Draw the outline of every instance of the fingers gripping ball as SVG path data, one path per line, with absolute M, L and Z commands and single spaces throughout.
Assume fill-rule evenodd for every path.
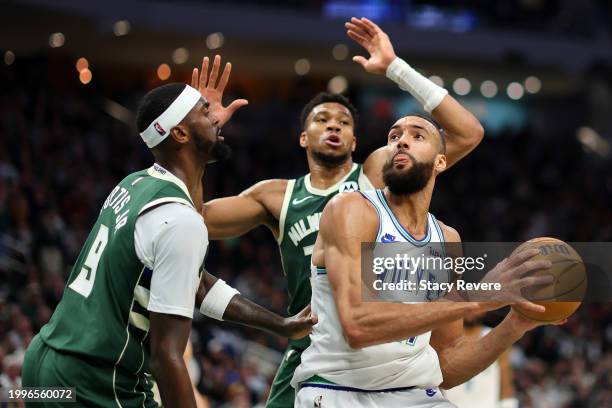
M 555 322 L 569 317 L 577 310 L 581 303 L 587 288 L 587 277 L 585 267 L 581 257 L 570 245 L 558 239 L 547 237 L 540 237 L 528 241 L 522 244 L 514 250 L 513 254 L 527 249 L 536 248 L 541 252 L 531 260 L 548 260 L 552 263 L 552 267 L 548 269 L 535 271 L 525 276 L 539 276 L 552 275 L 554 280 L 551 284 L 544 286 L 536 286 L 523 289 L 523 296 L 529 300 L 546 308 L 544 312 L 538 313 L 524 309 L 519 303 L 512 306 L 518 313 L 532 320 L 542 322 Z

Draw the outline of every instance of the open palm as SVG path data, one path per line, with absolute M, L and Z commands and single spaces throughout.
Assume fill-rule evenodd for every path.
M 218 121 L 218 126 L 221 127 L 228 122 L 231 117 L 237 109 L 248 104 L 247 99 L 238 99 L 233 101 L 225 108 L 222 103 L 223 92 L 228 82 L 232 66 L 228 61 L 225 66 L 218 83 L 217 82 L 221 60 L 220 56 L 216 55 L 214 59 L 210 75 L 208 75 L 209 61 L 209 57 L 204 57 L 200 73 L 197 68 L 193 68 L 191 86 L 197 89 L 207 100 L 210 104 L 210 112 Z
M 367 59 L 362 56 L 355 56 L 352 60 L 363 66 L 366 71 L 375 74 L 384 74 L 388 66 L 396 57 L 392 44 L 387 34 L 377 25 L 367 18 L 358 19 L 353 17 L 350 22 L 345 23 L 348 36 L 367 50 L 370 55 Z

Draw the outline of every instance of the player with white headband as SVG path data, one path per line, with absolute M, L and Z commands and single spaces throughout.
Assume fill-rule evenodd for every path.
M 237 291 L 204 270 L 204 260 L 208 245 L 207 230 L 201 215 L 203 198 L 202 178 L 207 163 L 228 158 L 232 152 L 219 134 L 219 129 L 246 100 L 238 100 L 223 108 L 220 97 L 229 77 L 231 66 L 227 65 L 217 85 L 220 61 L 217 57 L 212 70 L 206 100 L 195 88 L 174 82 L 154 89 L 145 95 L 138 109 L 137 122 L 138 131 L 156 160 L 150 168 L 129 175 L 111 191 L 69 277 L 63 296 L 50 321 L 32 341 L 26 353 L 22 372 L 23 387 L 75 387 L 78 405 L 92 407 L 157 407 L 153 398 L 151 373 L 156 378 L 164 407 L 197 407 L 183 356 L 190 332 L 194 306 L 209 317 L 245 324 L 292 338 L 305 336 L 315 320 L 307 308 L 295 317 L 283 318 L 243 298 Z

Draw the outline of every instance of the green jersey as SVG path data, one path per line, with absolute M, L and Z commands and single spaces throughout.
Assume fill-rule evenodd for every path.
M 177 202 L 194 207 L 187 190 L 172 180 L 168 172 L 159 166 L 155 165 L 149 169 L 130 174 L 114 188 L 104 203 L 97 220 L 85 243 L 68 279 L 62 298 L 49 323 L 41 329 L 40 336 L 44 343 L 57 351 L 75 356 L 94 364 L 113 367 L 121 373 L 138 376 L 148 371 L 149 347 L 148 343 L 149 315 L 147 310 L 152 271 L 144 266 L 136 253 L 134 242 L 135 225 L 138 216 L 148 209 L 167 202 Z
M 309 304 L 311 298 L 310 275 L 311 256 L 319 229 L 319 222 L 325 205 L 339 192 L 345 192 L 375 189 L 363 172 L 363 165 L 354 163 L 351 171 L 341 180 L 333 186 L 325 190 L 321 190 L 313 187 L 310 182 L 310 173 L 296 180 L 289 180 L 285 193 L 279 223 L 279 233 L 278 242 L 281 254 L 282 265 L 288 281 L 289 304 L 288 313 L 292 316 Z M 293 344 L 307 346 L 308 338 L 289 342 Z

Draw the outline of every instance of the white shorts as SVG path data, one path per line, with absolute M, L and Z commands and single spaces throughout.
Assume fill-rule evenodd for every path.
M 297 393 L 294 408 L 337 408 L 341 407 L 360 408 L 458 408 L 447 400 L 439 389 L 426 389 L 416 388 L 402 391 L 380 392 L 370 392 L 350 391 L 342 390 L 343 387 L 332 385 L 322 385 L 321 387 L 317 386 L 302 387 Z

